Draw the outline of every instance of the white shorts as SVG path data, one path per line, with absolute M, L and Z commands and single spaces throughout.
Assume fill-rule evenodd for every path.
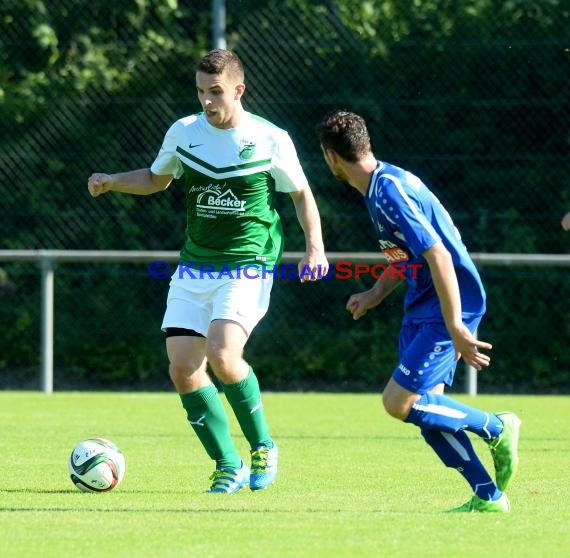
M 266 277 L 250 278 L 245 277 L 199 278 L 180 277 L 177 272 L 171 279 L 167 302 L 167 306 L 163 320 L 162 329 L 173 328 L 180 328 L 189 329 L 206 336 L 211 322 L 217 319 L 226 319 L 237 323 L 243 327 L 245 331 L 249 335 L 268 310 L 273 279 L 272 273 Z

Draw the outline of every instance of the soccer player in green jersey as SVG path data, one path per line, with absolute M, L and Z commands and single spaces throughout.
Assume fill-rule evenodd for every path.
M 274 198 L 277 192 L 289 193 L 306 240 L 306 251 L 298 267 L 301 281 L 318 279 L 328 273 L 317 206 L 288 133 L 265 120 L 246 111 L 241 102 L 245 90 L 243 66 L 238 56 L 230 50 L 217 49 L 209 52 L 199 63 L 196 73 L 197 94 L 204 112 L 179 119 L 167 131 L 161 149 L 151 167 L 117 174 L 94 173 L 88 180 L 88 188 L 93 198 L 108 191 L 146 195 L 166 190 L 174 178 L 185 178 L 187 226 L 178 268 L 172 276 L 162 328 L 165 332 L 170 375 L 179 394 L 188 419 L 208 455 L 216 464 L 209 491 L 215 493 L 233 493 L 248 485 L 253 490 L 264 489 L 276 480 L 278 450 L 266 423 L 258 381 L 251 367 L 243 358 L 243 350 L 251 332 L 267 311 L 275 270 L 283 250 L 283 233 Z M 226 397 L 251 448 L 251 468 L 242 461 L 230 434 L 227 416 L 218 392 L 207 371 L 207 362 L 222 385 Z

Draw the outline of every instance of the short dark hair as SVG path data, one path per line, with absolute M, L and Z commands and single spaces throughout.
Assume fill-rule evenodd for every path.
M 321 144 L 325 149 L 331 149 L 338 153 L 345 160 L 352 163 L 357 162 L 372 151 L 369 133 L 364 119 L 356 114 L 338 109 L 327 114 L 315 129 Z
M 240 82 L 244 82 L 244 70 L 242 62 L 236 53 L 230 50 L 222 49 L 215 49 L 208 52 L 201 60 L 197 68 L 198 71 L 213 75 L 219 75 L 223 73 L 227 70 L 230 74 Z

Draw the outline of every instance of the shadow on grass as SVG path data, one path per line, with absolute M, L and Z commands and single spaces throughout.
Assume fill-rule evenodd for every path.
M 393 513 L 386 510 L 376 510 L 366 509 L 354 510 L 332 509 L 276 509 L 268 508 L 260 509 L 238 508 L 216 508 L 212 509 L 194 508 L 149 508 L 127 509 L 85 508 L 80 509 L 59 507 L 43 508 L 4 508 L 0 507 L 0 513 L 6 512 L 11 513 L 65 513 L 69 512 L 78 513 L 185 513 L 183 514 L 193 513 L 206 514 L 211 513 L 218 514 L 216 513 L 261 514 L 297 514 L 301 513 L 314 514 L 320 514 L 343 513 L 352 515 L 366 513 L 380 514 Z
M 69 494 L 78 492 L 77 490 L 69 489 L 37 489 L 17 488 L 19 489 L 1 488 L 0 493 L 18 493 L 51 494 Z

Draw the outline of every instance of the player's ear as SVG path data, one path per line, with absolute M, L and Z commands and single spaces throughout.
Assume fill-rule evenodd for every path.
M 234 100 L 240 100 L 244 93 L 246 88 L 245 84 L 241 83 L 236 85 L 234 91 Z
M 331 163 L 335 164 L 337 163 L 339 159 L 339 155 L 338 154 L 334 149 L 330 148 L 323 148 L 326 157 Z

